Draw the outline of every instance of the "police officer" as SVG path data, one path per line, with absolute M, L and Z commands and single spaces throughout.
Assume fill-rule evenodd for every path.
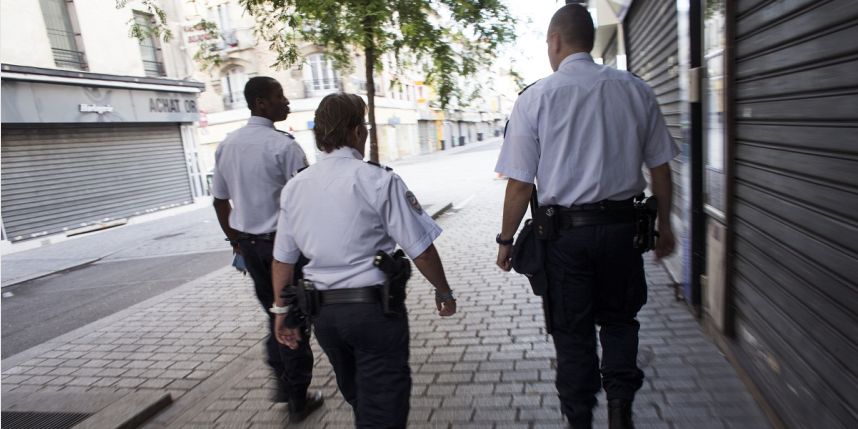
M 278 309 L 288 304 L 280 295 L 280 290 L 292 277 L 292 268 L 301 253 L 311 260 L 304 269 L 305 276 L 319 291 L 320 310 L 312 321 L 318 341 L 334 368 L 339 389 L 347 402 L 353 407 L 356 428 L 405 428 L 407 421 L 411 383 L 409 360 L 409 327 L 404 302 L 397 303 L 397 313 L 384 314 L 378 287 L 386 281 L 385 274 L 372 264 L 377 251 L 392 252 L 398 244 L 436 289 L 436 303 L 440 317 L 455 314 L 456 304 L 433 242 L 442 230 L 423 209 L 401 179 L 388 168 L 362 161 L 368 132 L 364 119 L 366 104 L 358 95 L 341 93 L 325 96 L 315 113 L 314 131 L 317 146 L 322 153 L 317 163 L 297 175 L 284 189 L 275 245 L 274 283 Z M 277 316 L 277 339 L 293 348 L 307 342 L 297 329 L 287 329 L 282 322 L 285 316 Z
M 289 113 L 289 101 L 284 95 L 281 85 L 271 77 L 253 77 L 246 83 L 244 93 L 251 115 L 247 125 L 229 134 L 216 150 L 212 192 L 216 213 L 221 227 L 236 252 L 241 254 L 254 283 L 257 298 L 268 316 L 270 333 L 266 343 L 267 361 L 277 380 L 277 389 L 272 400 L 276 402 L 290 402 L 291 418 L 297 421 L 321 405 L 322 397 L 318 392 L 308 400 L 307 391 L 312 377 L 313 355 L 307 343 L 294 351 L 277 342 L 274 333 L 274 315 L 267 312 L 274 300 L 271 283 L 272 252 L 279 207 L 279 196 L 285 184 L 298 171 L 307 165 L 305 154 L 292 136 L 274 128 L 274 123 L 285 119 Z
M 670 222 L 672 184 L 669 163 L 679 152 L 668 132 L 651 88 L 632 74 L 595 64 L 589 53 L 594 43 L 593 21 L 585 8 L 571 3 L 559 9 L 552 18 L 547 33 L 548 55 L 554 73 L 523 92 L 514 105 L 496 171 L 508 177 L 497 263 L 505 272 L 511 268 L 511 241 L 527 208 L 534 182 L 538 182 L 538 202 L 541 207 L 552 206 L 556 238 L 546 242 L 547 299 L 557 357 L 557 387 L 563 412 L 575 429 L 590 428 L 598 390 L 603 387 L 606 392 L 610 429 L 632 428 L 631 403 L 645 376 L 636 364 L 639 325 L 635 316 L 646 300 L 646 283 L 641 252 L 632 246 L 635 230 L 631 199 L 646 188 L 642 164 L 651 172 L 652 191 L 658 200 L 658 228 L 660 236 L 655 249 L 657 258 L 673 252 L 674 240 Z M 596 352 L 595 327 L 598 323 L 602 349 L 601 364 Z

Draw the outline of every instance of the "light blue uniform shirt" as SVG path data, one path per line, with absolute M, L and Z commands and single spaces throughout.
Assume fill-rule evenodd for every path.
M 441 229 L 422 208 L 399 176 L 384 168 L 363 162 L 359 151 L 344 146 L 329 153 L 321 153 L 316 164 L 299 173 L 286 185 L 281 196 L 281 206 L 273 255 L 276 260 L 294 264 L 302 252 L 310 261 L 304 268 L 304 277 L 321 290 L 365 287 L 384 283 L 385 275 L 372 264 L 377 250 L 393 253 L 397 243 L 410 258 L 415 258 L 424 252 L 441 233 Z
M 625 200 L 642 192 L 646 186 L 641 166 L 655 167 L 668 162 L 678 154 L 679 150 L 668 131 L 653 92 L 643 81 L 630 73 L 594 63 L 590 54 L 576 53 L 564 59 L 556 72 L 534 84 L 520 95 L 513 108 L 495 171 L 520 182 L 537 183 L 539 204 L 567 206 L 610 200 Z
M 216 150 L 211 194 L 217 199 L 232 200 L 233 206 L 229 220 L 230 226 L 239 231 L 252 234 L 263 234 L 275 231 L 279 209 L 279 196 L 286 183 L 298 171 L 307 165 L 305 153 L 292 137 L 275 129 L 272 120 L 256 116 L 251 116 L 247 125 L 229 134 Z

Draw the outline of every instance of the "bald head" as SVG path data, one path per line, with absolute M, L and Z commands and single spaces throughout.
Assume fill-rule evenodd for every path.
M 550 22 L 548 30 L 549 33 L 555 32 L 559 34 L 563 44 L 578 51 L 589 53 L 592 50 L 594 42 L 594 24 L 592 18 L 586 8 L 578 4 L 567 4 L 556 11 Z

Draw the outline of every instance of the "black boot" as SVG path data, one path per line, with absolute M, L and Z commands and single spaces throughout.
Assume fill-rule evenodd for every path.
M 632 420 L 632 401 L 624 399 L 612 399 L 608 401 L 608 415 L 609 429 L 635 429 Z
M 308 393 L 305 399 L 301 400 L 296 400 L 294 399 L 289 402 L 289 414 L 290 422 L 297 423 L 302 421 L 314 411 L 322 406 L 324 402 L 324 398 L 321 392 L 312 393 Z

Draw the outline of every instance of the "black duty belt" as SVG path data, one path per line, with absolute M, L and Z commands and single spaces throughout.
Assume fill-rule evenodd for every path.
M 558 215 L 557 224 L 559 228 L 564 229 L 587 226 L 602 225 L 624 223 L 634 223 L 635 217 L 633 199 L 629 199 L 620 201 L 606 200 L 600 202 L 576 205 L 569 207 L 557 207 Z
M 367 287 L 342 289 L 324 290 L 319 291 L 319 299 L 320 305 L 346 304 L 369 303 L 377 303 L 381 301 L 381 294 L 379 286 L 371 286 Z
M 238 235 L 238 240 L 255 240 L 270 241 L 274 241 L 275 237 L 275 232 L 266 233 L 262 234 L 254 234 L 239 232 Z

